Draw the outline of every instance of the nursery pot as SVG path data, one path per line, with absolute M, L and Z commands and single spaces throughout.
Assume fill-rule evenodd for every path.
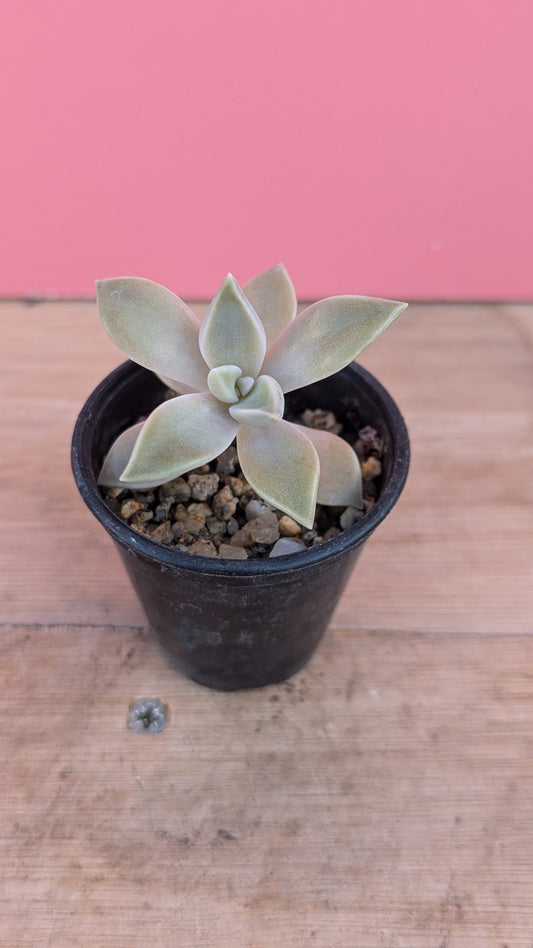
M 72 467 L 77 486 L 88 507 L 114 540 L 152 628 L 163 647 L 181 671 L 199 683 L 223 690 L 257 687 L 282 681 L 304 667 L 322 638 L 333 611 L 366 540 L 393 507 L 403 488 L 409 464 L 409 443 L 405 424 L 392 398 L 372 375 L 354 363 L 332 377 L 299 390 L 298 399 L 309 407 L 341 412 L 348 402 L 362 425 L 371 425 L 379 431 L 384 444 L 382 481 L 377 502 L 361 520 L 331 540 L 297 553 L 272 558 L 240 560 L 220 560 L 185 553 L 153 541 L 135 531 L 107 508 L 96 482 L 104 456 L 121 431 L 149 413 L 163 398 L 165 387 L 153 373 L 129 361 L 110 373 L 89 397 L 78 418 L 72 441 Z

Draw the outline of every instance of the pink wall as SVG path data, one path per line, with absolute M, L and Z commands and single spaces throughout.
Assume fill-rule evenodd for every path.
M 0 41 L 2 139 L 0 145 L 0 295 L 92 295 L 95 277 L 136 273 L 163 282 L 184 296 L 209 297 L 229 269 L 242 281 L 281 259 L 288 265 L 302 299 L 338 292 L 379 294 L 403 298 L 533 298 L 533 55 L 533 3 L 529 0 L 164 0 L 21 0 L 3 7 Z

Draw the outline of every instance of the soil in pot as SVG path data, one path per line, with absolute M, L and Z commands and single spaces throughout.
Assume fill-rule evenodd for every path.
M 297 423 L 329 431 L 342 437 L 354 448 L 360 461 L 363 480 L 363 508 L 317 506 L 315 522 L 312 529 L 307 529 L 283 512 L 274 509 L 256 494 L 243 476 L 234 444 L 213 461 L 157 488 L 146 490 L 135 490 L 127 488 L 102 488 L 102 495 L 109 508 L 136 531 L 154 541 L 190 554 L 236 560 L 271 557 L 299 552 L 333 538 L 359 520 L 373 505 L 378 494 L 382 467 L 383 442 L 379 433 L 370 426 L 357 429 L 358 415 L 354 406 L 344 406 L 341 422 L 331 410 L 305 408 L 302 412 L 297 398 L 289 396 L 286 418 Z

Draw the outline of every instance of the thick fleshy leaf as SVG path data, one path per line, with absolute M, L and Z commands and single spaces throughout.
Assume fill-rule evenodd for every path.
M 105 330 L 122 352 L 134 361 L 160 375 L 179 382 L 196 391 L 206 391 L 207 367 L 202 358 L 198 344 L 200 324 L 195 315 L 181 299 L 163 286 L 145 279 L 134 277 L 125 277 L 98 281 L 96 285 L 99 315 Z
M 212 302 L 201 326 L 199 340 L 200 350 L 206 362 L 211 369 L 223 365 L 234 365 L 239 366 L 244 376 L 256 377 L 261 367 L 266 349 L 266 340 L 265 331 L 255 310 L 241 289 L 234 277 L 230 274 L 223 282 Z
M 255 378 L 248 376 L 243 376 L 236 382 L 236 388 L 238 392 L 240 398 L 245 398 L 249 394 L 253 387 L 255 383 Z
M 362 496 L 362 480 L 360 464 L 357 455 L 350 445 L 343 439 L 332 433 L 319 429 L 302 426 L 297 426 L 312 442 L 318 454 L 320 465 L 320 474 L 317 498 L 317 502 L 325 505 L 338 506 L 353 506 L 360 509 L 363 505 Z
M 156 373 L 162 382 L 171 390 L 179 394 L 187 394 L 197 392 L 196 388 L 187 385 L 179 380 L 175 380 L 160 374 Z M 207 372 L 207 365 L 206 370 Z
M 144 423 L 143 421 L 126 429 L 115 441 L 105 457 L 98 479 L 98 483 L 103 486 L 118 486 L 121 482 L 121 475 L 128 463 L 134 447 Z
M 255 277 L 243 286 L 243 291 L 259 316 L 266 332 L 267 342 L 267 347 L 271 346 L 278 336 L 292 320 L 296 314 L 297 302 L 295 291 L 292 283 L 284 265 L 280 263 Z
M 299 428 L 284 420 L 262 427 L 240 426 L 237 437 L 237 450 L 243 474 L 256 492 L 264 499 L 289 515 L 309 529 L 313 526 L 319 477 L 319 462 L 317 453 L 312 443 Z
M 282 391 L 277 381 L 268 376 L 259 376 L 253 388 L 248 395 L 235 404 L 229 407 L 229 413 L 239 423 L 261 427 L 278 421 L 283 417 L 284 407 L 284 399 Z
M 200 393 L 179 396 L 163 403 L 154 410 L 144 424 L 133 450 L 129 463 L 123 473 L 123 480 L 136 484 L 149 480 L 162 484 L 196 467 L 209 462 L 228 447 L 236 435 L 238 425 L 227 412 L 210 394 Z
M 268 353 L 262 368 L 263 372 L 274 377 L 280 384 L 285 393 L 332 375 L 347 365 L 394 321 L 406 307 L 406 303 L 356 296 L 338 296 L 328 298 L 313 304 L 297 316 L 277 340 Z
M 232 404 L 239 398 L 239 394 L 236 388 L 236 382 L 241 378 L 242 374 L 239 367 L 232 365 L 219 366 L 211 370 L 208 375 L 208 387 L 213 396 L 223 403 Z

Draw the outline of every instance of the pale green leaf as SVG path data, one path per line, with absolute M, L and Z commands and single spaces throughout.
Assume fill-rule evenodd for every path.
M 241 371 L 239 367 L 232 365 L 223 365 L 210 370 L 208 377 L 208 387 L 213 396 L 223 403 L 232 404 L 237 401 L 239 394 L 236 389 L 236 383 L 241 377 Z
M 121 475 L 128 463 L 134 447 L 144 423 L 145 422 L 141 422 L 128 428 L 117 438 L 108 452 L 105 458 L 99 475 L 98 482 L 101 486 L 119 486 L 121 483 Z
M 312 442 L 317 452 L 320 464 L 320 475 L 318 489 L 317 502 L 325 505 L 340 506 L 353 506 L 361 510 L 363 504 L 362 497 L 362 480 L 360 464 L 357 455 L 351 446 L 343 439 L 331 433 L 320 429 L 303 426 L 297 426 Z
M 259 376 L 254 386 L 248 395 L 235 404 L 230 406 L 229 413 L 235 420 L 243 424 L 257 426 L 262 426 L 278 421 L 282 418 L 284 409 L 284 397 L 281 389 L 277 381 L 268 376 Z
M 99 315 L 104 329 L 122 352 L 135 362 L 175 382 L 178 388 L 180 383 L 195 391 L 206 391 L 207 368 L 201 355 L 198 344 L 200 324 L 195 315 L 181 299 L 163 286 L 145 279 L 134 277 L 125 277 L 98 281 L 96 285 Z
M 262 370 L 266 374 L 273 376 L 280 384 L 285 393 L 332 375 L 347 365 L 397 318 L 407 305 L 399 302 L 356 296 L 338 296 L 325 299 L 311 305 L 293 320 L 268 352 Z
M 296 315 L 297 305 L 295 290 L 284 265 L 280 263 L 255 277 L 243 286 L 243 291 L 259 316 L 265 329 L 267 341 L 267 347 L 272 345 L 275 340 Z
M 313 525 L 319 476 L 319 462 L 317 453 L 312 443 L 299 428 L 284 420 L 262 427 L 240 426 L 237 437 L 237 448 L 240 464 L 245 477 L 259 496 L 310 529 Z
M 266 338 L 264 329 L 258 315 L 231 273 L 223 282 L 212 302 L 200 328 L 199 344 L 202 355 L 210 368 L 226 365 L 239 366 L 243 375 L 256 377 L 261 367 L 266 349 Z
M 179 394 L 189 394 L 197 391 L 197 389 L 186 384 L 178 380 L 172 379 L 163 375 L 156 373 L 162 382 L 171 390 Z M 207 372 L 207 365 L 206 370 Z
M 254 386 L 255 382 L 255 378 L 248 376 L 243 376 L 236 382 L 236 388 L 240 397 L 243 398 L 247 396 L 250 392 Z
M 197 393 L 179 396 L 163 403 L 154 410 L 145 423 L 135 445 L 129 462 L 123 473 L 123 480 L 137 484 L 144 481 L 164 483 L 215 458 L 232 443 L 239 425 L 232 419 L 227 410 L 209 394 Z

